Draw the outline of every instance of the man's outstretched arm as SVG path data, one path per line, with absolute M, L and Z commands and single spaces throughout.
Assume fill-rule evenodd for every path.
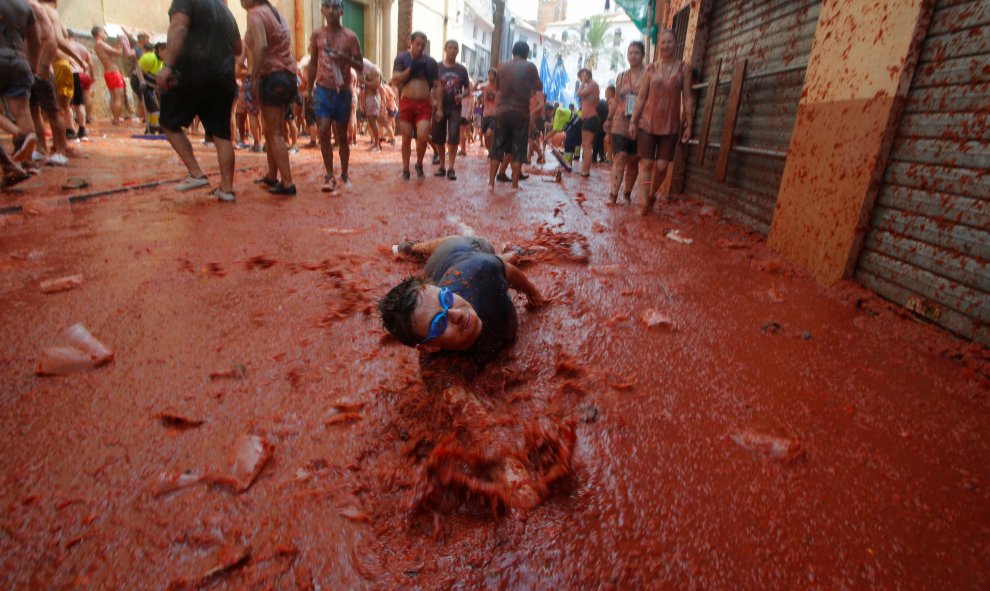
M 505 267 L 506 278 L 509 284 L 509 287 L 524 294 L 528 300 L 528 304 L 533 307 L 541 307 L 545 302 L 538 289 L 526 276 L 521 270 L 510 262 L 506 261 L 504 257 L 500 257 Z

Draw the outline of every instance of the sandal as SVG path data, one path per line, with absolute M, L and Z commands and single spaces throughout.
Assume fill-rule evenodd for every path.
M 447 171 L 446 176 L 449 180 L 457 180 L 457 177 L 455 172 L 454 169 L 451 169 Z
M 283 184 L 279 183 L 269 189 L 269 193 L 275 195 L 295 196 L 297 194 L 297 190 L 295 184 L 287 186 Z

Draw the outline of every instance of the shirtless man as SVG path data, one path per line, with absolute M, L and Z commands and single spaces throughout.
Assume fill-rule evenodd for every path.
M 354 32 L 342 25 L 341 21 L 344 9 L 342 0 L 322 0 L 322 11 L 326 24 L 313 32 L 310 43 L 310 60 L 307 71 L 310 98 L 313 102 L 318 121 L 319 139 L 325 170 L 324 178 L 330 192 L 337 188 L 334 170 L 331 130 L 337 142 L 341 164 L 340 182 L 345 187 L 349 186 L 349 164 L 350 144 L 348 133 L 353 107 L 353 88 L 352 71 L 363 72 L 364 64 L 359 40 Z
M 578 71 L 578 77 L 582 84 L 577 93 L 581 105 L 582 127 L 582 144 L 581 155 L 582 169 L 580 176 L 587 178 L 590 174 L 590 170 L 593 159 L 593 148 L 595 137 L 602 129 L 602 122 L 598 114 L 598 107 L 600 96 L 600 89 L 598 84 L 593 80 L 591 70 L 584 68 Z
M 526 159 L 530 122 L 530 103 L 533 92 L 543 90 L 537 67 L 528 61 L 529 47 L 525 41 L 518 41 L 513 46 L 512 52 L 513 58 L 499 66 L 496 82 L 498 94 L 494 143 L 489 154 L 489 189 L 494 189 L 494 182 L 505 157 L 511 155 L 512 176 L 511 180 L 513 189 L 517 189 L 522 173 L 522 162 Z
M 372 142 L 369 151 L 376 152 L 381 150 L 380 146 L 382 127 L 382 115 L 384 108 L 381 92 L 382 78 L 380 70 L 370 60 L 365 60 L 365 65 L 363 78 L 364 86 L 364 109 Z
M 116 59 L 124 55 L 124 50 L 110 45 L 107 41 L 107 35 L 103 27 L 96 26 L 91 30 L 95 41 L 95 50 L 104 70 L 104 79 L 111 96 L 112 125 L 118 125 L 122 123 L 122 111 L 124 95 L 126 87 L 124 78 L 117 63 Z
M 388 137 L 383 141 L 388 141 L 391 145 L 395 145 L 395 133 L 396 117 L 398 110 L 398 100 L 396 91 L 392 85 L 383 83 L 380 88 L 383 102 L 383 107 L 381 115 L 381 127 L 383 134 Z
M 424 178 L 423 161 L 430 138 L 432 120 L 439 115 L 440 104 L 436 104 L 435 98 L 441 92 L 437 61 L 425 54 L 427 38 L 424 33 L 417 31 L 412 34 L 410 40 L 410 49 L 399 54 L 394 60 L 392 84 L 400 88 L 399 115 L 399 130 L 402 136 L 402 145 L 401 150 L 403 167 L 402 178 L 408 180 L 410 176 L 409 168 L 412 136 L 415 128 L 417 157 L 415 166 L 418 178 Z
M 90 141 L 87 135 L 86 126 L 90 119 L 91 105 L 90 92 L 94 71 L 94 66 L 92 58 L 87 48 L 77 40 L 72 39 L 71 43 L 83 60 L 84 64 L 82 68 L 77 67 L 73 69 L 74 91 L 72 102 L 72 109 L 78 128 L 76 138 L 82 141 Z
M 54 166 L 65 166 L 68 162 L 67 155 L 69 151 L 62 114 L 60 112 L 55 86 L 51 73 L 53 64 L 61 55 L 63 59 L 69 57 L 81 63 L 67 42 L 67 35 L 60 22 L 56 8 L 56 0 L 29 0 L 39 28 L 39 35 L 41 39 L 41 49 L 35 69 L 35 82 L 32 88 L 31 99 L 31 113 L 39 140 L 44 138 L 44 125 L 42 115 L 47 119 L 52 132 L 53 148 L 49 157 L 47 142 L 39 141 L 37 147 L 37 154 L 32 159 L 47 160 L 47 164 Z
M 495 125 L 496 104 L 497 96 L 497 71 L 494 67 L 488 70 L 488 77 L 487 82 L 479 84 L 478 88 L 482 91 L 482 99 L 483 106 L 481 132 L 484 140 L 484 147 L 490 150 L 492 147 L 492 143 Z

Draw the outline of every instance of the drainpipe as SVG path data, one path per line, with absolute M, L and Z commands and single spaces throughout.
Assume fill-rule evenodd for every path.
M 294 52 L 296 61 L 302 58 L 306 51 L 307 40 L 305 24 L 305 16 L 303 0 L 294 0 L 293 8 L 294 22 Z

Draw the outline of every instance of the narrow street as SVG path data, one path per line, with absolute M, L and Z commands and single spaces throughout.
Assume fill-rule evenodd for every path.
M 719 209 L 689 197 L 676 197 L 645 220 L 628 204 L 606 207 L 607 168 L 595 167 L 588 182 L 568 173 L 554 183 L 555 164 L 534 169 L 517 193 L 504 184 L 487 191 L 487 161 L 477 145 L 456 162 L 458 179 L 401 180 L 398 148 L 369 155 L 364 140 L 352 153 L 352 189 L 333 194 L 319 192 L 323 172 L 317 149 L 292 156 L 299 196 L 276 199 L 249 182 L 264 172 L 264 155 L 237 151 L 236 205 L 220 204 L 200 190 L 178 194 L 169 186 L 184 174 L 167 142 L 133 140 L 117 130 L 82 147 L 87 155 L 0 195 L 0 327 L 0 479 L 0 580 L 4 589 L 153 589 L 210 586 L 217 589 L 692 589 L 990 589 L 990 351 L 927 324 L 849 280 L 825 290 L 777 257 L 760 236 L 722 219 Z M 552 247 L 524 270 L 553 303 L 529 312 L 518 294 L 519 338 L 476 382 L 478 397 L 507 426 L 551 416 L 575 426 L 572 474 L 527 515 L 492 507 L 485 499 L 455 491 L 437 506 L 414 502 L 425 456 L 452 427 L 441 401 L 423 392 L 416 351 L 398 344 L 382 329 L 374 303 L 393 285 L 422 266 L 390 255 L 394 243 L 466 232 L 511 245 Z M 62 376 L 36 375 L 43 353 L 79 322 L 114 353 L 111 363 Z M 43 294 L 42 281 L 82 274 L 74 289 Z M 199 141 L 196 154 L 215 182 L 216 153 Z M 59 187 L 75 176 L 91 185 L 72 192 Z

